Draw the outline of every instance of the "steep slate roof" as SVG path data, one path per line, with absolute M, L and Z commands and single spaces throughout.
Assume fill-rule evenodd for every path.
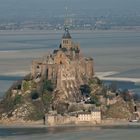
M 69 28 L 65 28 L 65 31 L 62 38 L 65 39 L 71 39 L 71 36 L 68 29 Z

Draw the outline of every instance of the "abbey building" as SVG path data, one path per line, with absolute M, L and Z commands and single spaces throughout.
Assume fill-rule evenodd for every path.
M 85 83 L 91 78 L 93 77 L 94 73 L 93 59 L 84 57 L 81 52 L 80 45 L 73 42 L 72 38 L 69 32 L 68 28 L 65 28 L 65 31 L 62 37 L 62 39 L 58 49 L 54 50 L 53 53 L 50 54 L 40 60 L 36 61 L 36 60 L 32 62 L 32 64 L 31 75 L 34 80 L 34 81 L 39 82 L 43 80 L 51 80 L 57 90 L 60 90 L 65 93 L 66 97 L 69 98 L 70 96 L 70 94 L 78 94 L 79 90 L 80 85 L 84 84 Z

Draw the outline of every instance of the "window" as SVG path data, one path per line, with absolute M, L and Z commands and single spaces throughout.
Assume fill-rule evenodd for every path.
M 63 43 L 66 44 L 66 40 L 64 40 Z
M 63 40 L 63 44 L 68 44 L 69 43 L 68 40 Z

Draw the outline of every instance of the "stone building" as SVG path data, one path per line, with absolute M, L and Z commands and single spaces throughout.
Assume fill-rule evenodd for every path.
M 79 91 L 79 86 L 87 82 L 89 80 L 88 79 L 92 78 L 94 74 L 93 63 L 93 59 L 91 58 L 86 58 L 82 56 L 79 44 L 74 43 L 68 29 L 66 28 L 65 27 L 65 31 L 62 37 L 62 39 L 58 49 L 54 50 L 53 53 L 48 55 L 41 60 L 35 61 L 32 62 L 31 73 L 32 78 L 35 82 L 39 82 L 42 80 L 51 80 L 52 82 L 55 86 L 57 90 L 61 90 L 67 94 L 68 97 L 71 92 L 75 94 Z
M 95 110 L 91 112 L 83 112 L 78 114 L 78 122 L 89 122 L 97 124 L 100 124 L 101 122 L 101 111 L 97 110 Z
M 46 117 L 46 124 L 49 126 L 64 125 L 68 124 L 69 125 L 90 125 L 101 124 L 101 111 L 99 110 L 95 110 L 91 112 L 82 112 L 76 113 L 72 115 L 63 115 L 63 116 L 59 114 L 51 115 L 53 114 L 47 114 Z

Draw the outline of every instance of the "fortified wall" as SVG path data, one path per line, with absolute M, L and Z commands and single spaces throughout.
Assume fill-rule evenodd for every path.
M 100 124 L 101 122 L 101 111 L 97 110 L 90 112 L 81 112 L 75 113 L 72 115 L 60 115 L 56 114 L 58 115 L 47 114 L 46 117 L 46 121 L 48 126 L 64 125 L 91 125 Z

